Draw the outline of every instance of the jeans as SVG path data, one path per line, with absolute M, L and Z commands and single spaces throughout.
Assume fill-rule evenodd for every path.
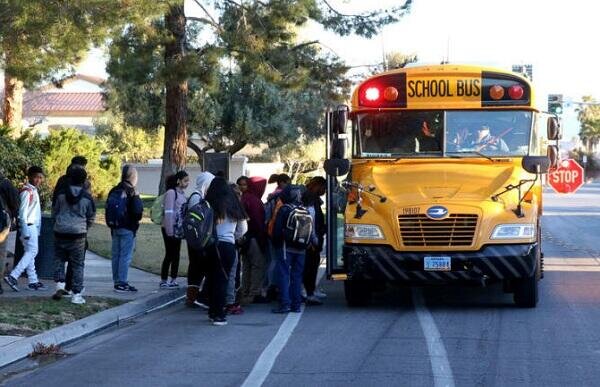
M 208 283 L 210 287 L 209 292 L 209 316 L 216 317 L 225 318 L 225 310 L 224 310 L 229 277 L 232 270 L 233 264 L 237 256 L 235 245 L 227 242 L 219 241 L 209 249 L 208 253 L 209 269 L 209 278 Z
M 239 257 L 236 250 L 236 256 L 229 273 L 227 288 L 225 304 L 228 305 L 235 304 L 236 298 L 236 274 L 238 266 Z
M 135 245 L 135 236 L 132 230 L 121 228 L 112 230 L 112 261 L 113 281 L 115 285 L 128 285 L 128 271 L 132 258 Z
M 35 258 L 38 253 L 38 243 L 39 231 L 37 226 L 33 225 L 27 225 L 30 235 L 30 239 L 21 239 L 24 249 L 24 254 L 20 261 L 10 274 L 13 278 L 18 279 L 25 270 L 27 273 L 29 285 L 39 282 L 35 268 Z
M 276 282 L 280 291 L 280 306 L 283 308 L 290 308 L 295 309 L 300 308 L 301 302 L 301 289 L 302 285 L 305 256 L 305 251 L 289 250 L 284 247 L 275 248 L 275 257 L 276 265 L 275 270 Z
M 181 239 L 173 237 L 167 235 L 165 229 L 161 228 L 164 243 L 165 247 L 165 257 L 164 257 L 161 269 L 161 278 L 163 281 L 167 280 L 169 273 L 169 267 L 170 269 L 170 274 L 173 281 L 178 275 L 178 269 L 180 257 Z
M 54 248 L 55 252 L 55 269 L 54 278 L 56 282 L 65 282 L 65 263 L 68 263 L 68 265 L 71 270 L 71 285 L 70 289 L 76 294 L 81 293 L 83 289 L 84 271 L 85 247 L 85 238 L 73 239 L 67 239 L 55 238 L 55 244 Z

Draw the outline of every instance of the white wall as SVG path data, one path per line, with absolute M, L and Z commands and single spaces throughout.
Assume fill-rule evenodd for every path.
M 87 116 L 44 116 L 43 118 L 38 116 L 31 117 L 24 117 L 24 128 L 42 119 L 41 123 L 36 125 L 34 131 L 41 134 L 43 136 L 47 136 L 49 133 L 49 127 L 54 126 L 61 126 L 67 128 L 77 128 L 88 134 L 95 134 L 95 129 L 93 123 L 94 118 Z

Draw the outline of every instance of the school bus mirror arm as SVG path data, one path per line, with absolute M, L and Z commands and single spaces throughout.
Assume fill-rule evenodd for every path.
M 348 173 L 350 168 L 350 161 L 346 159 L 339 159 L 335 158 L 333 159 L 329 159 L 325 160 L 324 164 L 324 168 L 325 172 L 329 175 L 339 177 L 337 176 L 342 176 Z

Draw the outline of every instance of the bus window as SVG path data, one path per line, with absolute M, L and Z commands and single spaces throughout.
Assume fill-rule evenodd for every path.
M 446 153 L 458 153 L 479 152 L 489 156 L 520 156 L 528 154 L 532 115 L 531 112 L 515 111 L 448 111 L 446 119 L 448 123 L 446 141 Z
M 437 153 L 441 156 L 443 140 L 443 112 L 438 111 L 419 112 L 404 111 L 400 112 L 370 113 L 359 114 L 356 119 L 358 123 L 354 130 L 360 135 L 356 149 L 358 157 L 392 157 L 396 156 L 409 157 L 427 153 Z

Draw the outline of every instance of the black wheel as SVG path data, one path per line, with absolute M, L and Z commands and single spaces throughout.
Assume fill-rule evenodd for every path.
M 535 261 L 535 270 L 533 276 L 526 278 L 513 281 L 514 293 L 514 301 L 517 306 L 525 308 L 536 308 L 539 298 L 538 283 L 541 277 L 541 244 L 540 242 L 541 238 L 538 232 L 538 242 L 535 253 L 536 258 Z
M 366 306 L 370 303 L 372 290 L 369 283 L 365 281 L 355 280 L 345 280 L 344 283 L 345 296 L 346 300 L 348 306 L 354 307 L 361 306 Z

